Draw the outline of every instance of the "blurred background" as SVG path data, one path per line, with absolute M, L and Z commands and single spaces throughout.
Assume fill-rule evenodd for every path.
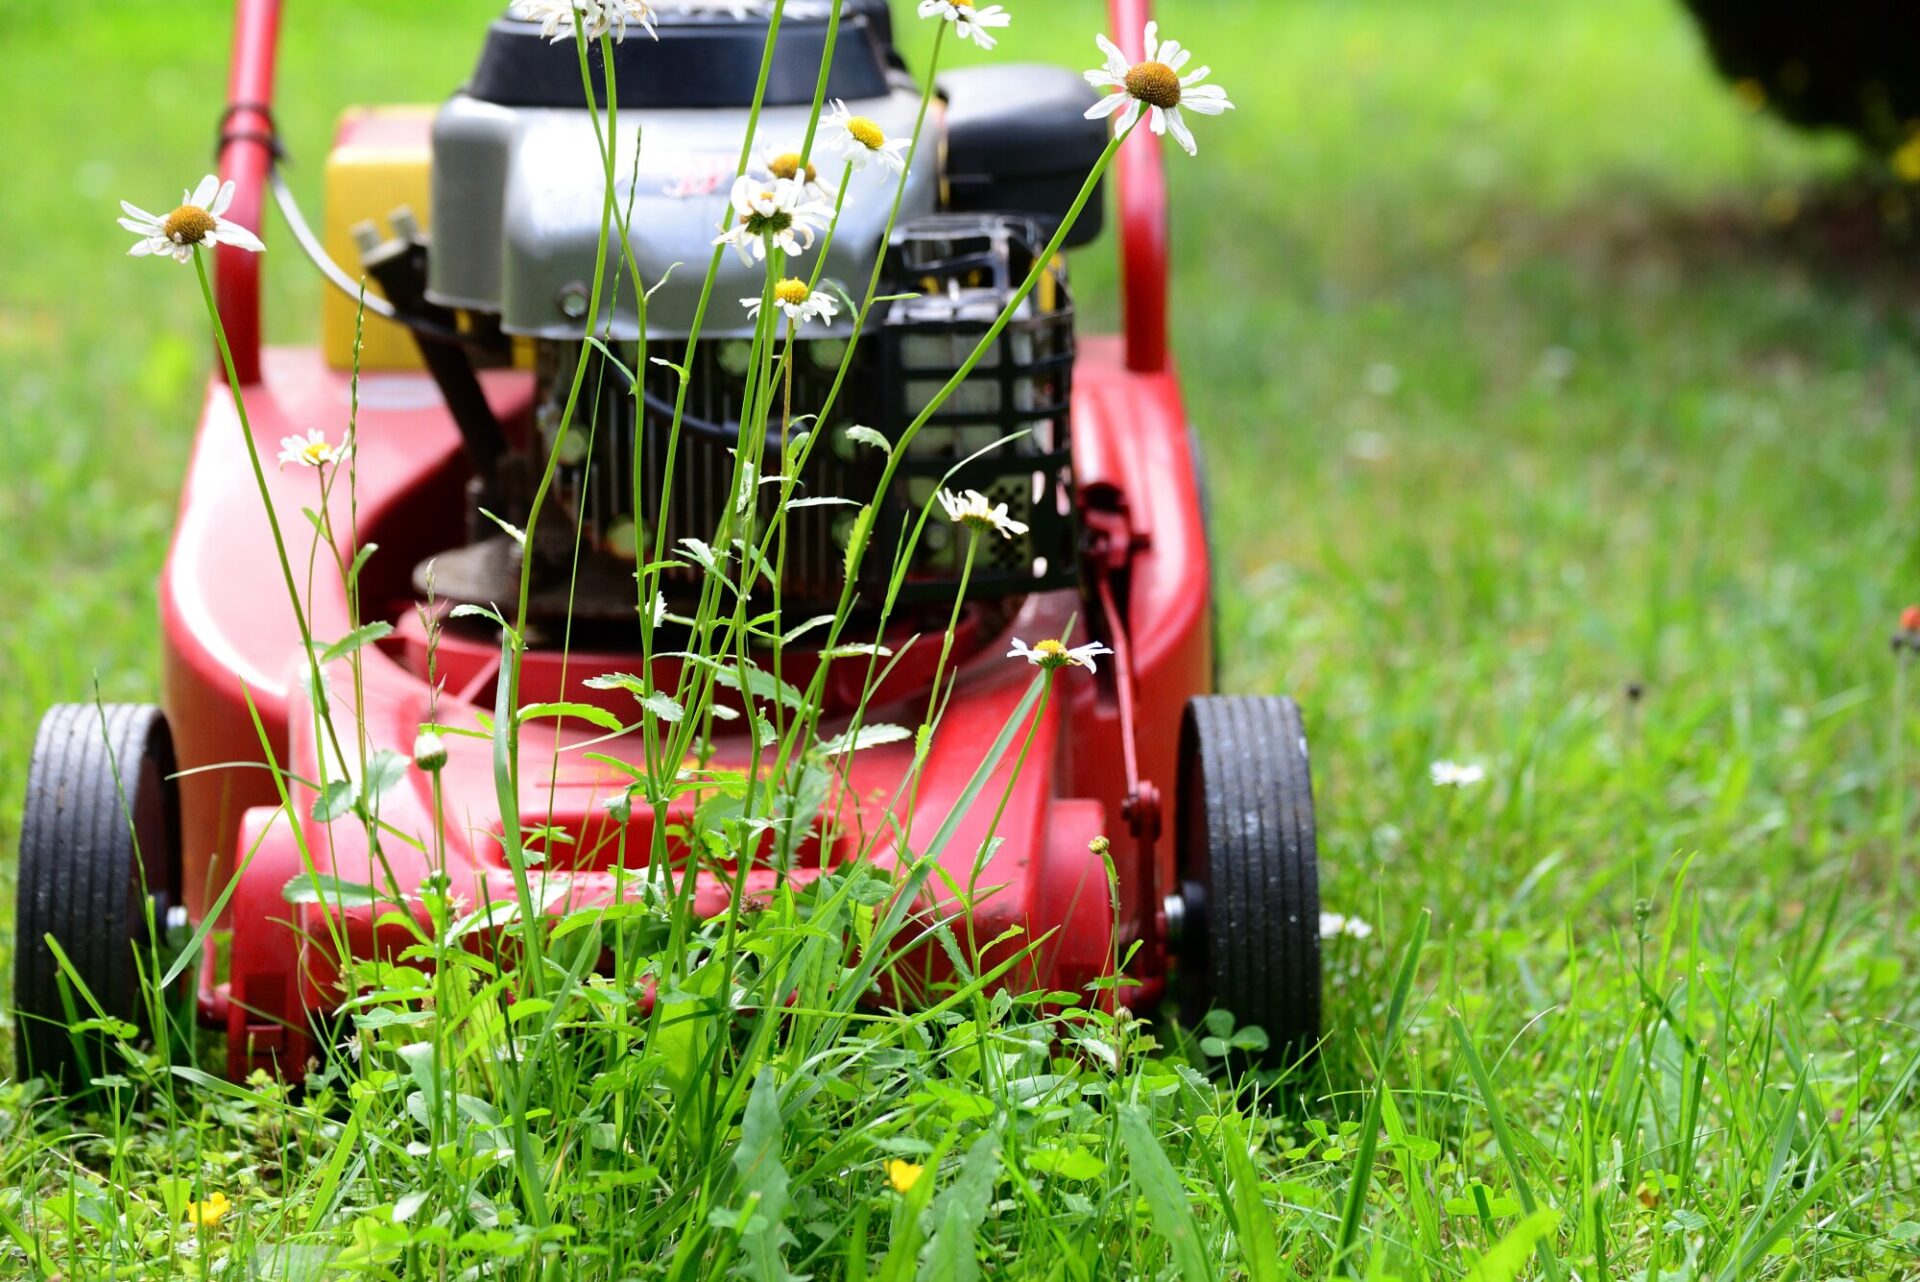
M 1297 692 L 1317 734 L 1329 907 L 1395 918 L 1421 903 L 1451 903 L 1489 925 L 1622 896 L 1683 847 L 1736 856 L 1702 873 L 1734 882 L 1747 858 L 1772 857 L 1788 903 L 1809 871 L 1845 866 L 1891 831 L 1888 630 L 1908 595 L 1920 596 L 1912 496 L 1920 386 L 1910 105 L 1888 94 L 1862 110 L 1809 106 L 1813 66 L 1720 42 L 1725 79 L 1680 0 L 1162 0 L 1163 30 L 1196 50 L 1240 109 L 1197 124 L 1199 159 L 1171 154 L 1177 257 L 1175 340 L 1213 473 L 1229 685 Z M 116 201 L 164 209 L 208 168 L 223 91 L 230 11 L 220 0 L 118 0 L 92 6 L 7 4 L 0 27 L 0 840 L 10 852 L 32 724 L 53 700 L 149 698 L 156 688 L 153 593 L 210 352 L 192 273 L 126 256 Z M 496 0 L 288 2 L 278 109 L 295 187 L 315 214 L 332 123 L 350 103 L 435 101 L 462 81 Z M 1016 19 L 995 58 L 1093 65 L 1105 10 L 1093 0 L 1005 0 Z M 268 227 L 269 332 L 277 342 L 313 341 L 321 286 L 276 223 Z M 1426 781 L 1433 757 L 1485 761 L 1493 783 L 1461 807 Z M 1078 255 L 1088 312 L 1114 326 L 1110 238 Z M 1845 117 L 1869 138 L 1795 132 L 1767 109 L 1782 104 L 1804 116 Z

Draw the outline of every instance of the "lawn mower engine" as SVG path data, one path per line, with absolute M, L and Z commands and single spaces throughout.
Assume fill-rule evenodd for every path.
M 1167 223 L 1160 141 L 1143 129 L 1117 155 L 1123 336 L 1081 333 L 1065 260 L 1045 253 L 1108 141 L 1080 76 L 1057 68 L 998 64 L 941 73 L 928 111 L 893 44 L 886 0 L 842 0 L 837 39 L 821 0 L 788 0 L 750 139 L 770 28 L 765 4 L 655 1 L 658 40 L 637 32 L 586 62 L 595 98 L 619 107 L 611 188 L 576 49 L 509 15 L 491 24 L 467 85 L 435 107 L 350 110 L 328 161 L 325 231 L 313 234 L 279 181 L 271 105 L 279 0 L 237 0 L 236 60 L 219 153 L 236 223 L 260 230 L 262 192 L 274 188 L 296 239 L 332 281 L 319 348 L 263 348 L 258 255 L 218 250 L 216 293 L 247 415 L 238 417 L 224 376 L 212 377 L 162 581 L 164 708 L 61 705 L 41 723 L 22 822 L 15 996 L 24 1072 L 85 1083 L 108 1061 L 105 1030 L 145 1029 L 142 975 L 194 973 L 162 956 L 169 945 L 200 947 L 198 1013 L 227 1034 L 229 1074 L 303 1072 L 351 987 L 348 960 L 402 957 L 428 879 L 473 905 L 516 901 L 522 885 L 553 915 L 632 896 L 655 852 L 701 916 L 856 861 L 918 881 L 912 906 L 926 921 L 963 919 L 1001 984 L 1151 1009 L 1172 995 L 1190 1021 L 1216 1005 L 1265 1030 L 1278 1063 L 1309 1053 L 1320 1031 L 1320 944 L 1312 789 L 1300 713 L 1288 699 L 1213 695 L 1212 575 L 1198 455 L 1167 346 Z M 787 619 L 828 613 L 842 597 L 855 514 L 871 505 L 874 540 L 855 590 L 856 636 L 894 651 L 871 691 L 864 662 L 830 664 L 821 734 L 869 723 L 918 727 L 943 672 L 940 731 L 836 757 L 836 782 L 774 863 L 756 850 L 696 862 L 682 846 L 699 799 L 612 807 L 632 782 L 609 761 L 645 751 L 576 715 L 524 719 L 518 795 L 502 795 L 489 740 L 451 735 L 438 771 L 406 766 L 423 725 L 478 726 L 521 705 L 592 704 L 631 725 L 633 698 L 590 679 L 643 665 L 636 571 L 657 557 L 767 529 L 785 476 L 798 482 L 777 571 Z M 836 234 L 793 265 L 877 306 L 799 329 L 763 442 L 742 440 L 756 324 L 740 300 L 761 297 L 766 272 L 725 252 L 703 291 L 744 146 L 762 175 L 797 161 L 824 68 L 826 96 L 916 146 L 903 178 L 814 149 L 812 181 L 846 198 Z M 311 468 L 253 471 L 236 429 L 269 457 L 282 437 L 320 427 L 333 439 L 354 414 L 353 482 L 320 492 Z M 943 643 L 967 548 L 931 503 L 940 487 L 984 492 L 1028 532 L 981 542 L 952 635 Z M 317 501 L 329 502 L 334 543 L 307 562 L 304 627 L 289 607 L 273 529 L 305 533 Z M 1060 669 L 1044 697 L 1012 644 L 1104 642 L 1098 670 Z M 335 803 L 357 786 L 335 736 L 383 764 L 377 832 Z M 515 611 L 529 581 L 527 644 L 507 684 L 499 627 L 463 603 Z M 750 735 L 722 725 L 703 765 L 746 775 L 762 764 Z M 928 410 L 1038 266 L 1037 286 L 939 411 Z M 708 586 L 696 558 L 667 573 L 669 630 Z M 946 961 L 929 945 L 925 966 L 874 997 L 908 1002 L 938 993 Z M 1147 0 L 1111 0 L 1113 28 L 1138 56 Z M 1096 197 L 1063 243 L 1076 250 L 1103 230 Z M 793 643 L 781 660 L 790 681 L 827 659 Z M 675 681 L 672 635 L 653 646 L 659 681 Z M 371 284 L 363 315 L 353 255 Z M 609 202 L 621 233 L 600 243 Z
M 452 604 L 517 600 L 523 549 L 495 520 L 523 527 L 550 458 L 559 459 L 550 502 L 529 546 L 535 637 L 555 637 L 570 617 L 573 642 L 630 642 L 636 623 L 635 563 L 689 539 L 713 540 L 733 495 L 755 322 L 738 300 L 761 295 L 765 269 L 725 256 L 710 300 L 701 277 L 749 125 L 767 22 L 720 7 L 661 7 L 657 41 L 635 37 L 613 47 L 621 130 L 639 133 L 615 180 L 616 214 L 628 235 L 607 245 L 597 310 L 594 292 L 606 185 L 575 59 L 509 18 L 493 25 L 472 82 L 440 109 L 433 127 L 431 244 L 421 256 L 375 247 L 367 266 L 424 260 L 424 301 L 526 345 L 535 380 L 530 424 L 500 424 L 453 348 L 427 340 L 473 462 L 471 541 L 421 564 L 417 586 Z M 1075 319 L 1064 261 L 1054 261 L 975 373 L 908 444 L 888 492 L 877 493 L 887 454 L 847 430 L 862 425 L 895 440 L 955 374 L 1029 274 L 1106 142 L 1103 124 L 1083 118 L 1092 95 L 1069 71 L 1024 68 L 955 73 L 945 80 L 938 141 L 918 147 L 893 218 L 894 175 L 879 164 L 851 173 L 821 139 L 809 168 L 827 199 L 841 180 L 849 185 L 823 279 L 860 302 L 877 274 L 880 304 L 864 334 L 844 307 L 837 325 L 800 330 L 779 404 L 810 416 L 788 423 L 777 409 L 750 477 L 779 477 L 785 459 L 805 457 L 795 497 L 843 501 L 796 509 L 789 518 L 781 592 L 793 610 L 830 610 L 841 594 L 847 543 L 861 505 L 876 501 L 875 546 L 890 552 L 940 487 L 980 490 L 1029 527 L 1026 535 L 984 547 L 968 578 L 969 598 L 985 604 L 1079 583 L 1069 436 Z M 826 92 L 898 139 L 914 134 L 920 89 L 893 67 L 884 5 L 858 5 L 842 23 Z M 828 33 L 826 17 L 789 4 L 753 150 L 757 174 L 797 165 Z M 902 604 L 950 602 L 961 571 L 962 541 L 940 521 L 924 529 L 906 576 Z M 665 580 L 671 609 L 692 612 L 704 573 L 691 564 Z M 894 570 L 890 555 L 869 558 L 859 600 L 878 608 Z M 752 503 L 764 530 L 781 487 L 761 484 Z M 1097 212 L 1071 239 L 1082 244 L 1100 231 Z M 791 265 L 803 277 L 816 266 L 811 256 Z

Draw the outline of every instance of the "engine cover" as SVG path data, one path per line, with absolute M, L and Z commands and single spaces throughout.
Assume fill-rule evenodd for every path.
M 499 315 L 505 332 L 542 339 L 577 339 L 585 336 L 585 292 L 592 280 L 605 196 L 604 170 L 592 117 L 584 107 L 509 104 L 462 92 L 444 103 L 434 122 L 429 299 L 440 305 Z M 616 217 L 626 218 L 631 247 L 646 288 L 660 286 L 647 307 L 648 336 L 677 339 L 690 333 L 715 235 L 727 224 L 730 194 L 750 116 L 746 107 L 640 107 L 621 108 L 615 189 Z M 824 274 L 861 296 L 882 250 L 896 180 L 886 169 L 875 165 L 854 173 Z M 717 338 L 750 333 L 753 325 L 737 300 L 760 294 L 765 273 L 729 253 L 719 275 L 702 333 Z M 892 137 L 910 136 L 920 109 L 919 92 L 882 74 L 859 74 L 847 82 L 884 93 L 847 102 L 851 112 L 872 118 Z M 811 92 L 804 103 L 782 103 L 770 92 L 752 151 L 759 160 L 799 150 L 811 115 Z M 929 137 L 916 155 L 899 215 L 903 221 L 935 210 L 939 197 L 937 137 Z M 610 316 L 613 338 L 638 338 L 638 287 L 626 277 Z M 813 150 L 819 180 L 836 188 L 845 170 L 823 131 Z M 623 263 L 617 236 L 607 254 L 609 286 Z M 672 52 L 675 28 L 663 23 L 657 59 Z M 548 47 L 551 56 L 578 66 L 575 50 L 565 44 Z M 926 128 L 938 130 L 938 116 L 930 113 Z

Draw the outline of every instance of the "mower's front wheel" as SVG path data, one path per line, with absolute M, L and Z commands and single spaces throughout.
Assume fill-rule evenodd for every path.
M 75 1089 L 111 1067 L 103 1034 L 71 1032 L 70 1025 L 104 1016 L 134 1026 L 142 1039 L 152 1033 L 139 962 L 156 930 L 164 932 L 181 897 L 180 823 L 173 743 L 164 715 L 158 708 L 134 705 L 57 705 L 42 718 L 30 763 L 20 837 L 14 987 L 18 1058 L 16 1076 L 41 1076 Z M 56 943 L 92 1000 L 77 990 L 48 940 Z
M 1268 1037 L 1268 1049 L 1256 1058 L 1272 1068 L 1292 1065 L 1312 1050 L 1320 1036 L 1322 993 L 1320 916 L 1314 807 L 1308 749 L 1299 709 L 1290 698 L 1211 696 L 1193 699 L 1187 706 L 1181 735 L 1176 850 L 1181 881 L 1176 959 L 1183 1016 L 1191 1023 L 1214 1008 L 1230 1012 L 1239 1026 L 1259 1026 Z

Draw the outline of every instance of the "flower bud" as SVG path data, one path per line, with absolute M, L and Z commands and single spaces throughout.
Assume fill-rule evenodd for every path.
M 421 770 L 431 773 L 437 773 L 444 768 L 448 761 L 448 749 L 442 737 L 431 730 L 423 730 L 416 739 L 414 747 L 414 762 Z

